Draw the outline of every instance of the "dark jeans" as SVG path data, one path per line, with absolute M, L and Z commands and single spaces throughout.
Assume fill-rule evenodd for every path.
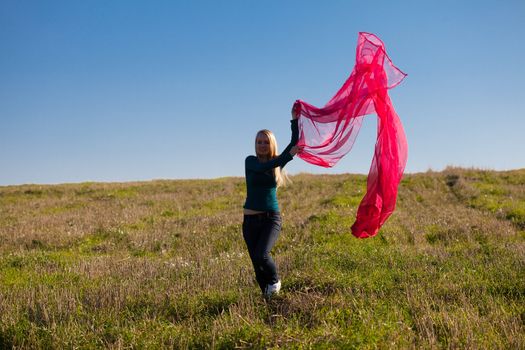
M 281 217 L 279 212 L 267 212 L 267 213 L 251 215 L 244 215 L 243 228 L 243 234 L 255 272 L 256 279 L 263 293 L 267 285 L 276 283 L 279 279 L 276 266 L 273 260 L 269 254 L 277 239 L 280 233 L 281 227 Z

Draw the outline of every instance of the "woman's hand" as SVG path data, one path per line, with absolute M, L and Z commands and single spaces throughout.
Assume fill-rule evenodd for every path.
M 292 119 L 297 119 L 299 117 L 300 113 L 300 104 L 296 101 L 293 106 L 291 111 Z

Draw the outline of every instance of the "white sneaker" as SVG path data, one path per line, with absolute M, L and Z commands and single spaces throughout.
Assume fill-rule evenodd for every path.
M 279 292 L 281 288 L 281 280 L 278 280 L 278 282 L 274 284 L 271 284 L 267 285 L 265 294 L 268 298 L 275 294 L 275 295 L 279 294 Z

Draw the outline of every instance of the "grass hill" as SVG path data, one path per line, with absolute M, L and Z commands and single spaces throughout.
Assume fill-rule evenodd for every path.
M 357 240 L 349 232 L 366 185 L 365 175 L 296 175 L 291 185 L 278 191 L 284 221 L 281 235 L 273 253 L 284 283 L 281 295 L 267 302 L 259 294 L 241 232 L 244 178 L 113 183 L 87 183 L 42 186 L 34 185 L 0 187 L 0 348 L 279 348 L 525 348 L 525 169 L 503 172 L 450 168 L 445 171 L 406 175 L 400 186 L 396 210 L 375 238 Z

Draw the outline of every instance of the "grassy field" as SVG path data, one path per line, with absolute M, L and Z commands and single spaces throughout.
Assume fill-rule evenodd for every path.
M 241 233 L 242 211 L 245 193 L 244 178 L 124 183 L 88 183 L 45 186 L 32 185 L 0 187 L 0 348 L 302 348 L 418 348 L 525 349 L 525 169 L 505 172 L 450 168 L 445 171 L 406 175 L 400 185 L 397 209 L 376 237 L 359 241 L 348 233 L 366 185 L 365 175 L 296 175 L 291 185 L 278 191 L 284 222 L 281 236 L 273 252 L 284 283 L 281 295 L 267 302 L 260 295 Z

